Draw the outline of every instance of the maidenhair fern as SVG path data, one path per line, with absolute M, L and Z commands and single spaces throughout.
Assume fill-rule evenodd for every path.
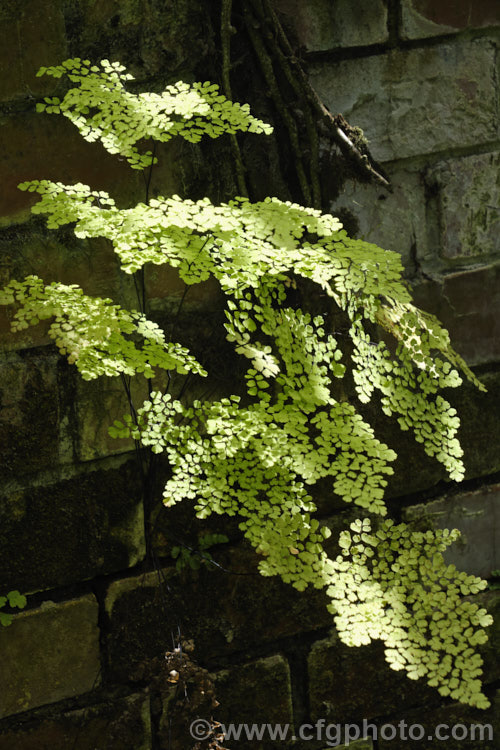
M 334 494 L 376 516 L 385 516 L 384 492 L 396 453 L 380 441 L 352 403 L 339 396 L 335 385 L 350 367 L 358 399 L 365 403 L 378 396 L 384 414 L 395 417 L 402 430 L 411 430 L 428 454 L 442 463 L 453 480 L 463 478 L 462 451 L 457 439 L 458 416 L 439 391 L 462 384 L 459 370 L 479 388 L 483 387 L 450 345 L 448 334 L 435 318 L 416 309 L 401 274 L 400 256 L 347 236 L 336 218 L 274 197 L 255 204 L 241 197 L 222 205 L 163 196 L 128 209 L 118 209 L 107 193 L 79 184 L 69 186 L 45 180 L 32 180 L 19 187 L 42 196 L 32 212 L 45 215 L 50 228 L 72 223 L 77 237 L 105 237 L 111 242 L 125 273 L 133 274 L 149 263 L 174 266 L 187 286 L 215 277 L 226 299 L 226 336 L 247 362 L 245 398 L 233 394 L 216 401 L 180 401 L 167 392 L 153 391 L 141 407 L 109 428 L 115 438 L 131 437 L 167 457 L 172 471 L 163 493 L 166 506 L 193 498 L 200 519 L 214 513 L 240 516 L 240 527 L 262 557 L 259 568 L 263 576 L 278 575 L 301 591 L 309 586 L 326 589 L 341 639 L 352 646 L 382 639 L 390 666 L 407 671 L 410 678 L 424 677 L 444 695 L 482 708 L 488 705 L 480 686 L 481 659 L 474 648 L 483 642 L 491 618 L 474 603 L 461 599 L 482 589 L 486 583 L 444 564 L 442 553 L 457 532 L 417 532 L 387 520 L 360 519 L 339 536 L 340 555 L 330 560 L 322 547 L 330 531 L 315 518 L 314 485 L 328 479 Z M 264 134 L 272 130 L 242 106 L 227 101 L 213 84 L 174 84 L 160 94 L 132 94 L 124 86 L 131 77 L 120 64 L 73 59 L 39 72 L 56 77 L 66 76 L 73 85 L 63 98 L 48 97 L 38 110 L 66 115 L 86 140 L 99 140 L 109 152 L 123 155 L 136 170 L 153 165 L 153 152 L 138 150 L 143 139 L 165 141 L 177 135 L 191 141 L 243 130 Z M 54 318 L 48 334 L 86 379 L 123 374 L 152 376 L 158 369 L 207 376 L 207 372 L 187 349 L 175 342 L 141 312 L 126 310 L 106 299 L 88 297 L 77 285 L 47 284 L 33 276 L 22 282 L 12 281 L 0 294 L 1 304 L 16 304 L 14 330 Z M 347 356 L 325 316 L 309 314 L 289 304 L 289 291 L 300 278 L 313 282 L 347 317 L 351 346 Z M 382 341 L 373 342 L 372 330 L 377 324 L 397 340 L 392 350 Z

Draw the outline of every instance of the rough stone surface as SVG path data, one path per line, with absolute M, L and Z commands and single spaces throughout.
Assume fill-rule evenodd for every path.
M 383 645 L 377 642 L 367 647 L 349 648 L 340 643 L 334 634 L 331 638 L 317 641 L 311 649 L 308 660 L 309 682 L 309 696 L 312 722 L 322 718 L 332 722 L 348 722 L 361 723 L 362 719 L 375 720 L 380 716 L 389 717 L 404 709 L 406 715 L 417 705 L 435 705 L 440 701 L 437 692 L 429 687 L 422 681 L 410 681 L 402 673 L 391 670 L 386 663 L 383 654 Z M 483 658 L 483 683 L 488 685 L 498 680 L 500 667 L 497 656 L 500 645 L 500 591 L 486 591 L 473 598 L 481 607 L 485 607 L 494 617 L 494 624 L 487 629 L 489 641 L 479 649 Z M 460 706 L 465 716 L 469 712 L 481 722 L 482 711 Z
M 484 374 L 479 377 L 487 389 L 486 393 L 477 391 L 476 387 L 470 386 L 463 387 L 461 394 L 458 390 L 450 395 L 450 401 L 459 411 L 461 425 L 459 434 L 464 452 L 464 462 L 466 469 L 466 479 L 493 474 L 500 470 L 500 450 L 498 428 L 498 415 L 500 411 L 500 377 L 497 372 Z
M 78 453 L 80 460 L 87 461 L 132 450 L 135 446 L 132 439 L 116 439 L 109 436 L 108 429 L 115 419 L 122 420 L 124 415 L 129 413 L 129 404 L 121 380 L 117 378 L 100 378 L 92 381 L 85 381 L 78 379 L 77 388 L 76 403 L 78 430 Z M 134 389 L 134 403 L 139 404 L 147 397 L 147 389 L 144 382 L 140 382 L 132 385 Z
M 99 142 L 91 143 L 84 141 L 75 127 L 65 117 L 31 111 L 20 114 L 0 114 L 0 178 L 2 182 L 2 190 L 0 196 L 0 226 L 22 223 L 29 219 L 31 207 L 38 201 L 38 194 L 20 191 L 17 187 L 21 182 L 34 179 L 48 179 L 68 184 L 79 182 L 90 185 L 92 189 L 105 190 L 116 200 L 120 208 L 134 205 L 145 197 L 143 174 L 130 168 L 125 160 L 109 154 Z M 170 154 L 176 151 L 166 143 L 158 150 L 159 166 L 153 171 L 150 188 L 151 195 L 175 193 L 179 186 L 180 166 L 173 166 Z
M 92 690 L 98 682 L 100 669 L 99 650 L 99 631 L 97 625 L 98 606 L 94 596 L 90 595 L 58 604 L 47 602 L 42 607 L 16 615 L 11 626 L 0 629 L 0 649 L 2 668 L 2 690 L 0 694 L 0 717 L 22 712 L 32 708 L 82 694 Z
M 435 528 L 457 528 L 462 534 L 461 538 L 445 552 L 445 561 L 456 565 L 458 569 L 483 577 L 489 577 L 492 571 L 500 568 L 500 485 L 491 485 L 477 491 L 462 493 L 448 497 L 441 498 L 432 502 L 407 508 L 404 515 L 409 520 L 425 517 Z
M 500 229 L 500 154 L 492 153 L 443 162 L 430 169 L 427 175 L 427 181 L 431 188 L 438 190 L 438 215 L 441 253 L 445 259 L 465 259 L 470 258 L 483 260 L 500 253 L 499 233 Z
M 472 146 L 497 139 L 498 121 L 496 83 L 496 52 L 493 43 L 486 39 L 478 39 L 470 41 L 459 40 L 429 48 L 390 52 L 386 54 L 328 64 L 310 66 L 310 81 L 331 112 L 341 112 L 351 124 L 362 128 L 369 142 L 372 154 L 380 161 L 396 159 L 437 152 L 454 147 Z
M 10 491 L 0 499 L 0 578 L 3 587 L 19 589 L 25 592 L 74 583 L 100 574 L 123 570 L 137 563 L 145 555 L 143 509 L 140 500 L 141 496 L 135 462 L 115 469 L 91 471 L 82 475 L 52 484 Z
M 117 701 L 90 706 L 82 710 L 69 711 L 28 722 L 18 722 L 0 731 L 0 750 L 66 750 L 73 747 L 77 750 L 151 750 L 151 726 L 149 706 L 149 698 L 139 693 Z
M 500 8 L 497 0 L 453 0 L 453 2 L 436 2 L 432 0 L 402 0 L 402 38 L 413 39 L 431 37 L 454 32 L 469 28 L 477 28 L 500 25 Z
M 307 4 L 300 0 L 278 0 L 276 7 L 282 14 L 285 24 L 291 27 L 299 42 L 310 51 L 323 51 L 340 47 L 350 47 L 370 45 L 384 42 L 388 39 L 387 18 L 387 5 L 381 0 L 337 0 L 333 3 L 328 0 L 311 0 Z
M 24 352 L 19 354 L 15 353 L 7 355 L 0 364 L 0 448 L 2 456 L 0 475 L 4 482 L 32 473 L 58 463 L 59 447 L 59 426 L 60 409 L 58 389 L 56 360 L 53 354 L 46 356 L 36 353 L 32 354 Z
M 436 699 L 436 693 L 421 681 L 414 682 L 407 679 L 402 673 L 391 670 L 384 660 L 383 645 L 379 642 L 361 648 L 350 648 L 341 643 L 335 634 L 330 638 L 318 641 L 313 645 L 308 658 L 310 717 L 313 722 L 322 718 L 332 722 L 361 722 L 363 718 L 370 719 L 382 715 L 386 715 L 403 707 L 408 707 Z
M 217 709 L 217 720 L 224 724 L 248 724 L 293 725 L 292 701 L 289 664 L 282 655 L 275 655 L 215 673 L 216 696 L 221 706 Z M 249 741 L 241 741 L 237 743 L 238 748 L 271 750 L 277 745 L 268 736 L 263 742 Z
M 401 253 L 404 266 L 411 272 L 415 252 L 425 254 L 427 239 L 426 232 L 424 184 L 418 172 L 389 169 L 388 174 L 394 189 L 392 193 L 379 186 L 347 182 L 344 191 L 329 210 L 336 216 L 340 211 L 341 217 L 346 209 L 360 223 L 356 235 L 385 249 Z
M 61 3 L 57 0 L 25 0 L 21 3 L 11 0 L 4 0 L 0 9 L 0 102 L 19 97 L 49 95 L 56 86 L 55 78 L 36 78 L 36 72 L 42 64 L 46 66 L 57 64 L 67 57 L 64 19 L 61 10 Z
M 458 750 L 495 750 L 498 746 L 500 695 L 500 690 L 491 696 L 492 708 L 485 710 L 475 709 L 455 703 L 439 707 L 431 707 L 395 713 L 384 722 L 397 728 L 400 721 L 404 721 L 406 725 L 406 741 L 402 747 L 407 746 L 420 750 Z M 393 750 L 396 745 L 392 729 L 388 728 L 384 734 L 380 733 L 377 747 L 381 750 Z
M 130 446 L 107 439 L 107 420 L 127 409 L 112 380 L 81 384 L 74 369 L 56 356 L 43 325 L 12 337 L 9 331 L 10 310 L 0 309 L 0 338 L 8 351 L 1 364 L 3 486 L 0 501 L 0 585 L 28 592 L 59 587 L 36 598 L 75 599 L 21 614 L 0 636 L 0 706 L 10 714 L 0 723 L 0 750 L 67 750 L 78 740 L 78 750 L 146 750 L 161 745 L 162 717 L 171 718 L 169 698 L 177 687 L 148 680 L 148 659 L 162 656 L 179 634 L 195 640 L 196 659 L 218 674 L 221 709 L 250 722 L 264 713 L 291 723 L 291 691 L 298 718 L 310 715 L 302 648 L 319 638 L 309 657 L 311 714 L 332 722 L 413 717 L 430 729 L 435 722 L 489 721 L 490 714 L 440 703 L 439 694 L 387 668 L 381 646 L 351 650 L 325 635 L 332 624 L 323 592 L 299 594 L 276 579 L 263 579 L 256 573 L 256 557 L 242 542 L 236 518 L 195 522 L 189 503 L 154 515 L 152 541 L 160 572 L 126 578 L 145 555 L 143 510 L 136 467 L 116 454 Z M 330 108 L 364 128 L 372 150 L 392 179 L 395 193 L 385 195 L 376 187 L 349 185 L 332 210 L 338 209 L 365 238 L 401 253 L 410 274 L 435 277 L 416 288 L 417 301 L 443 318 L 458 348 L 480 371 L 489 393 L 483 394 L 468 386 L 448 394 L 463 420 L 460 434 L 469 480 L 500 471 L 500 408 L 498 267 L 492 265 L 498 250 L 498 154 L 488 153 L 498 146 L 498 3 L 493 0 L 434 2 L 430 0 L 278 0 L 283 20 L 304 65 L 314 62 L 312 80 Z M 220 79 L 219 5 L 198 0 L 0 0 L 0 285 L 34 272 L 45 278 L 79 283 L 87 293 L 108 296 L 128 306 L 136 306 L 132 280 L 120 273 L 114 255 L 104 241 L 76 241 L 70 226 L 52 233 L 29 211 L 36 198 L 15 188 L 25 179 L 49 178 L 108 190 L 124 207 L 145 199 L 144 177 L 96 144 L 86 144 L 64 118 L 35 114 L 35 99 L 64 87 L 49 78 L 35 78 L 36 68 L 73 56 L 123 61 L 137 78 L 136 86 L 158 91 L 173 80 Z M 159 146 L 148 195 L 174 194 L 225 200 L 233 191 L 234 175 L 228 142 Z M 174 336 L 197 352 L 203 339 L 210 341 L 205 361 L 220 375 L 216 387 L 224 396 L 241 375 L 229 345 L 212 333 L 220 327 L 222 309 L 210 283 L 190 290 Z M 400 453 L 387 494 L 398 513 L 402 496 L 425 491 L 454 494 L 441 467 L 389 419 L 380 418 L 376 402 L 365 409 L 378 434 Z M 295 186 L 284 177 L 288 167 L 272 150 L 284 131 L 277 128 L 274 139 L 239 137 L 253 195 L 279 194 L 292 199 Z M 267 97 L 235 3 L 231 46 L 233 91 L 260 106 Z M 461 494 L 468 512 L 485 509 L 485 516 L 466 516 L 466 534 L 475 536 L 474 565 L 490 565 L 496 509 L 488 489 Z M 146 269 L 147 299 L 154 317 L 168 328 L 185 288 L 171 271 L 151 266 Z M 221 568 L 176 572 L 169 556 L 175 543 L 198 547 L 200 530 L 227 532 L 232 544 L 211 550 Z M 483 649 L 487 690 L 492 694 L 499 683 L 500 593 L 491 589 L 478 597 L 497 618 Z M 351 517 L 330 517 L 346 504 L 321 488 L 318 506 L 335 530 L 327 550 L 334 555 L 338 531 Z M 320 166 L 323 195 L 336 195 L 338 161 L 325 157 Z M 97 603 L 92 596 L 77 597 L 91 588 L 108 599 L 97 630 Z M 462 742 L 434 743 L 426 738 L 422 747 L 468 747 Z M 370 740 L 350 744 L 348 750 L 374 748 Z M 398 6 L 401 10 L 399 33 L 411 43 L 400 43 L 395 29 Z M 99 643 L 105 674 L 94 690 L 99 665 Z M 377 747 L 385 750 L 399 744 L 380 737 Z M 158 489 L 167 470 L 158 462 Z M 147 686 L 151 693 L 122 697 Z M 487 517 L 490 523 L 483 533 L 476 525 Z M 417 39 L 440 35 L 420 45 Z M 180 750 L 189 746 L 175 738 Z
M 468 269 L 451 273 L 440 279 L 425 282 L 414 287 L 413 291 L 416 304 L 424 310 L 434 313 L 449 332 L 453 346 L 465 359 L 469 365 L 483 364 L 497 360 L 500 354 L 500 263 L 494 265 Z
M 480 374 L 480 379 L 488 391 L 482 392 L 467 382 L 458 388 L 447 392 L 446 397 L 457 411 L 461 422 L 458 436 L 464 452 L 463 460 L 466 471 L 466 480 L 491 474 L 500 470 L 500 435 L 497 428 L 498 416 L 500 412 L 500 375 L 496 372 Z M 369 423 L 374 427 L 377 437 L 388 444 L 399 456 L 393 464 L 394 474 L 388 478 L 386 498 L 395 498 L 427 490 L 441 482 L 449 482 L 444 467 L 434 459 L 428 457 L 420 444 L 416 442 L 411 432 L 401 432 L 394 418 L 387 418 L 380 414 L 377 400 L 373 400 L 363 411 Z
M 0 117 L 0 176 L 3 184 L 0 205 L 0 217 L 8 217 L 3 223 L 26 220 L 29 216 L 29 209 L 37 200 L 36 194 L 19 191 L 16 186 L 25 180 L 38 179 L 50 179 L 68 184 L 79 182 L 90 185 L 94 189 L 100 189 L 112 192 L 117 185 L 127 186 L 131 182 L 130 170 L 125 162 L 112 157 L 97 143 L 88 143 L 83 140 L 72 124 L 63 117 L 46 114 L 37 114 L 33 112 Z M 138 191 L 140 178 L 132 175 L 133 185 Z
M 183 314 L 191 305 L 213 307 L 221 297 L 220 288 L 217 281 L 213 278 L 190 286 L 188 292 L 184 297 L 186 286 L 179 276 L 177 269 L 165 265 L 159 266 L 149 264 L 145 269 L 145 282 L 150 308 L 155 311 L 167 311 L 174 318 L 181 302 Z
M 106 610 L 111 622 L 107 648 L 109 657 L 108 666 L 113 679 L 121 679 L 139 674 L 141 662 L 163 653 L 180 626 L 183 637 L 194 639 L 195 657 L 203 667 L 221 666 L 228 654 L 247 651 L 254 652 L 264 643 L 331 625 L 331 616 L 326 609 L 327 600 L 323 594 L 312 594 L 306 597 L 274 578 L 264 579 L 256 571 L 256 555 L 243 549 L 235 549 L 224 555 L 217 555 L 215 559 L 224 569 L 187 571 L 179 575 L 172 569 L 165 569 L 160 576 L 154 573 L 118 581 L 110 585 L 106 601 Z
M 168 3 L 139 0 L 100 0 L 99 2 L 67 3 L 65 17 L 69 40 L 69 51 L 72 56 L 88 57 L 93 60 L 100 59 L 105 56 L 112 60 L 118 60 L 128 67 L 137 79 L 150 78 L 156 76 L 163 80 L 168 76 L 172 80 L 193 80 L 193 71 L 202 63 L 202 73 L 208 80 L 214 80 L 214 70 L 212 66 L 215 58 L 213 33 L 209 15 L 209 3 L 195 3 L 184 0 L 172 0 Z

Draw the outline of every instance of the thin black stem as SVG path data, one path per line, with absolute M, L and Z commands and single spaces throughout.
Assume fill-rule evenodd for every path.
M 139 272 L 133 273 L 133 278 L 137 301 L 141 313 L 145 314 L 145 286 L 144 267 L 142 267 Z
M 153 166 L 154 168 L 157 145 L 156 140 L 153 144 L 152 155 L 152 160 L 148 171 L 147 178 L 144 173 L 144 171 L 143 175 L 145 183 L 145 202 L 148 206 L 149 202 L 149 194 L 152 176 Z

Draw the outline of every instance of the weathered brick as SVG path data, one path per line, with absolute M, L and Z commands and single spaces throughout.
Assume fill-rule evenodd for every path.
M 329 210 L 335 215 L 339 212 L 349 211 L 359 223 L 358 237 L 376 244 L 385 249 L 401 253 L 404 266 L 411 272 L 414 253 L 424 254 L 427 246 L 425 211 L 424 185 L 418 172 L 389 169 L 388 174 L 394 189 L 391 194 L 379 186 L 347 182 L 343 192 Z
M 462 534 L 461 538 L 446 551 L 445 560 L 449 563 L 455 564 L 459 570 L 464 570 L 471 574 L 488 577 L 492 570 L 500 569 L 500 504 L 500 485 L 493 485 L 477 490 L 444 497 L 428 503 L 405 508 L 404 517 L 409 520 L 425 517 L 435 528 L 458 528 Z
M 44 486 L 36 486 L 23 490 L 11 491 L 0 499 L 0 578 L 3 586 L 30 591 L 74 583 L 101 574 L 125 569 L 141 560 L 145 552 L 143 510 L 141 500 L 141 490 L 135 461 L 114 469 L 89 471 L 85 474 Z
M 2 455 L 2 465 L 0 473 L 4 481 L 14 479 L 53 466 L 59 462 L 60 410 L 57 376 L 57 360 L 53 354 L 9 353 L 0 364 L 0 448 Z
M 83 597 L 57 604 L 48 601 L 39 608 L 16 615 L 11 625 L 0 630 L 0 648 L 2 668 L 2 690 L 0 696 L 0 716 L 6 716 L 88 692 L 98 683 L 100 672 L 99 649 L 99 631 L 97 626 L 98 606 L 93 595 Z
M 432 0 L 402 0 L 402 38 L 413 39 L 431 37 L 467 29 L 500 25 L 500 9 L 497 0 L 454 0 L 454 2 L 436 2 Z
M 496 83 L 496 54 L 494 44 L 487 39 L 459 40 L 429 48 L 400 51 L 395 50 L 386 54 L 328 64 L 323 63 L 310 66 L 311 83 L 332 112 L 342 112 L 352 125 L 360 126 L 364 130 L 374 157 L 381 161 L 405 158 L 439 151 L 453 147 L 471 146 L 496 140 L 498 123 Z
M 498 746 L 500 695 L 500 690 L 492 695 L 492 707 L 486 710 L 476 709 L 457 703 L 443 705 L 439 707 L 427 706 L 404 712 L 398 711 L 384 719 L 384 724 L 389 725 L 385 732 L 379 731 L 377 747 L 381 750 L 393 750 L 398 739 L 405 743 L 399 747 L 407 746 L 419 750 L 456 750 L 495 750 Z M 404 738 L 399 732 L 398 726 L 402 720 L 405 724 L 401 728 L 405 733 Z M 395 735 L 391 726 L 397 730 Z
M 465 359 L 469 365 L 477 365 L 497 360 L 500 356 L 500 263 L 490 266 L 470 269 L 451 273 L 439 279 L 422 283 L 414 287 L 413 292 L 416 303 L 419 307 L 435 314 L 450 333 L 452 345 Z
M 56 0 L 24 0 L 21 4 L 12 0 L 4 0 L 0 9 L 0 101 L 6 101 L 15 97 L 33 95 L 37 96 L 50 94 L 58 83 L 55 79 L 47 77 L 36 78 L 36 73 L 40 66 L 47 66 L 57 64 L 66 58 L 66 44 L 64 18 L 61 9 L 61 3 Z
M 6 728 L 0 730 L 0 750 L 46 750 L 67 750 L 74 747 L 80 750 L 149 750 L 151 746 L 151 728 L 149 698 L 141 694 L 136 694 L 116 701 L 94 705 L 81 709 L 26 721 L 19 720 L 15 723 L 11 720 Z
M 251 724 L 289 725 L 289 740 L 293 732 L 293 719 L 290 671 L 287 660 L 282 655 L 275 655 L 217 672 L 214 676 L 216 696 L 220 704 L 217 710 L 217 720 L 224 724 Z M 276 748 L 276 741 L 271 740 L 268 734 L 261 743 L 254 740 L 245 741 L 242 733 L 242 740 L 234 744 L 239 748 L 264 750 Z
M 315 0 L 305 3 L 300 0 L 279 0 L 276 5 L 287 25 L 291 26 L 300 44 L 310 51 L 323 51 L 341 47 L 362 46 L 384 42 L 388 39 L 387 18 L 387 5 L 381 0 L 338 0 L 334 3 L 324 0 Z
M 236 651 L 243 652 L 274 640 L 317 629 L 331 624 L 331 617 L 326 609 L 327 600 L 323 593 L 301 594 L 275 578 L 263 578 L 256 572 L 256 554 L 244 549 L 237 549 L 214 556 L 222 568 L 187 571 L 177 575 L 173 568 L 166 568 L 160 573 L 153 573 L 112 583 L 109 588 L 106 603 L 106 610 L 110 620 L 110 630 L 108 638 L 109 670 L 115 680 L 140 674 L 140 665 L 143 661 L 162 654 L 171 643 L 171 633 L 177 634 L 179 626 L 184 637 L 194 639 L 196 649 L 195 656 L 203 666 L 222 666 L 224 658 Z
M 432 189 L 438 191 L 438 214 L 441 253 L 445 259 L 484 258 L 500 253 L 500 244 L 498 240 L 500 228 L 500 154 L 495 153 L 467 157 L 451 161 L 441 162 L 428 171 L 426 180 Z

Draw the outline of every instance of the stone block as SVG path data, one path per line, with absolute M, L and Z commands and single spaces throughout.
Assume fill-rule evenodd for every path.
M 275 655 L 217 672 L 214 676 L 216 696 L 220 704 L 217 710 L 217 720 L 224 725 L 253 724 L 290 725 L 290 737 L 293 732 L 292 698 L 289 666 L 287 660 L 281 655 Z M 238 748 L 270 750 L 276 747 L 276 743 L 268 735 L 256 744 L 255 739 L 245 741 L 243 733 L 240 741 L 236 743 Z
M 0 363 L 0 447 L 2 457 L 2 465 L 0 473 L 4 481 L 15 480 L 28 474 L 45 469 L 59 462 L 60 408 L 58 389 L 57 360 L 53 354 L 25 353 L 11 353 L 5 356 Z
M 99 681 L 100 673 L 98 615 L 98 606 L 93 594 L 60 603 L 47 602 L 39 608 L 16 615 L 11 625 L 0 630 L 0 649 L 2 668 L 2 690 L 0 696 L 0 717 L 4 717 L 91 691 Z
M 327 600 L 323 592 L 301 594 L 275 578 L 263 578 L 256 572 L 256 554 L 241 547 L 213 556 L 221 567 L 209 570 L 203 567 L 196 571 L 185 571 L 177 575 L 172 567 L 158 572 L 114 582 L 109 587 L 105 608 L 111 624 L 108 639 L 108 668 L 113 679 L 140 678 L 142 671 L 141 663 L 164 653 L 180 629 L 183 636 L 194 640 L 196 661 L 208 668 L 222 667 L 230 654 L 259 648 L 261 644 L 315 630 L 331 624 L 331 616 L 326 609 Z
M 387 4 L 381 0 L 337 0 L 333 3 L 328 0 L 315 0 L 305 3 L 300 0 L 278 0 L 276 6 L 281 15 L 286 26 L 290 26 L 300 44 L 310 51 L 325 51 L 341 47 L 344 48 L 370 45 L 384 42 L 388 39 L 387 16 Z
M 498 743 L 497 739 L 500 728 L 499 714 L 500 704 L 500 690 L 491 696 L 492 706 L 486 710 L 476 709 L 457 703 L 438 706 L 427 706 L 404 712 L 397 711 L 391 716 L 385 718 L 384 723 L 388 727 L 383 733 L 379 730 L 377 747 L 381 750 L 392 750 L 395 746 L 395 738 L 405 742 L 400 747 L 408 746 L 417 750 L 479 750 L 496 750 Z
M 469 258 L 473 260 L 483 260 L 500 253 L 500 244 L 498 240 L 500 229 L 500 153 L 493 153 L 467 157 L 451 161 L 442 162 L 430 169 L 426 177 L 427 182 L 437 193 L 440 251 L 443 257 L 448 260 L 461 260 Z
M 453 347 L 462 355 L 469 365 L 478 365 L 499 360 L 500 353 L 500 263 L 492 265 L 453 272 L 443 277 L 421 283 L 413 288 L 415 303 L 423 309 L 436 315 L 444 326 L 449 331 Z
M 427 247 L 424 187 L 419 173 L 388 168 L 387 172 L 395 191 L 391 194 L 379 186 L 347 182 L 344 190 L 329 209 L 332 214 L 344 216 L 345 210 L 352 214 L 360 227 L 355 235 L 382 248 L 400 253 L 405 267 L 411 273 L 415 251 L 423 255 Z
M 497 140 L 498 127 L 495 50 L 494 44 L 485 37 L 473 40 L 457 40 L 422 49 L 394 50 L 386 54 L 329 63 L 318 63 L 309 67 L 310 81 L 330 111 L 342 113 L 352 125 L 363 129 L 373 155 L 379 161 L 402 159 L 457 147 L 472 146 Z
M 140 693 L 116 701 L 88 706 L 83 709 L 70 711 L 25 722 L 19 721 L 15 724 L 10 721 L 9 726 L 0 731 L 0 750 L 46 750 L 67 750 L 74 747 L 78 750 L 151 750 L 151 728 L 149 698 Z
M 56 0 L 24 0 L 21 4 L 12 0 L 5 0 L 0 9 L 0 69 L 3 73 L 0 77 L 0 102 L 19 97 L 49 95 L 55 88 L 58 80 L 47 77 L 36 78 L 36 73 L 40 66 L 48 66 L 58 64 L 67 57 L 64 17 L 61 8 L 61 3 Z
M 496 0 L 455 0 L 451 3 L 435 2 L 431 0 L 402 0 L 401 14 L 402 26 L 401 31 L 403 38 L 410 39 L 424 38 L 453 33 L 463 30 L 500 25 L 500 8 Z
M 435 528 L 458 529 L 463 536 L 447 550 L 444 556 L 448 564 L 454 564 L 460 570 L 483 577 L 489 577 L 492 571 L 500 568 L 500 485 L 490 485 L 478 490 L 443 497 L 428 503 L 405 508 L 403 516 L 408 521 L 424 518 Z
M 145 552 L 143 511 L 139 478 L 134 461 L 106 471 L 95 466 L 93 471 L 48 485 L 15 490 L 6 493 L 0 501 L 0 578 L 2 585 L 25 592 L 75 583 L 101 574 L 122 570 L 134 565 L 144 557 Z

